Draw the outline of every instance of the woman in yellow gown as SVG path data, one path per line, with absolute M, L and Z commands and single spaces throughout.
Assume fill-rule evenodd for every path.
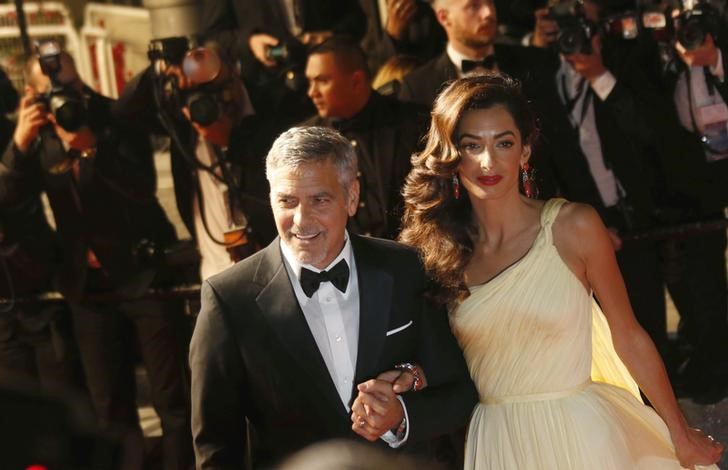
M 446 88 L 436 101 L 425 151 L 413 158 L 413 168 L 404 190 L 406 209 L 401 240 L 419 248 L 436 286 L 434 297 L 451 305 L 450 320 L 481 398 L 468 428 L 465 457 L 465 469 L 522 470 L 600 470 L 714 468 L 724 447 L 698 430 L 689 427 L 679 409 L 662 362 L 651 340 L 635 320 L 614 253 L 614 239 L 591 207 L 558 199 L 539 201 L 520 195 L 519 184 L 527 167 L 536 130 L 535 119 L 516 82 L 505 76 L 494 74 L 459 79 Z M 656 409 L 641 403 L 637 383 Z

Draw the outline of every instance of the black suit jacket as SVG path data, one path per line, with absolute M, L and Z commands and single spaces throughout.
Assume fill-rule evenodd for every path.
M 542 172 L 543 197 L 550 197 L 557 193 L 571 200 L 590 204 L 598 211 L 607 224 L 622 230 L 639 230 L 649 228 L 656 223 L 656 203 L 655 199 L 656 175 L 650 160 L 661 151 L 660 132 L 667 108 L 642 71 L 620 53 L 624 45 L 605 42 L 602 52 L 604 63 L 616 79 L 616 84 L 604 102 L 592 93 L 596 125 L 605 166 L 613 171 L 626 193 L 622 206 L 630 208 L 617 216 L 605 208 L 579 141 L 579 129 L 569 120 L 569 112 L 558 94 L 557 72 L 560 66 L 559 58 L 554 54 L 545 71 L 549 78 L 541 82 L 542 86 L 533 103 L 541 119 L 541 143 L 537 160 Z
M 254 467 L 268 466 L 311 443 L 335 437 L 361 439 L 352 432 L 350 418 L 338 394 L 297 301 L 276 239 L 264 250 L 205 282 L 202 289 L 202 307 L 191 342 L 190 361 L 192 376 L 193 432 L 198 468 L 241 468 L 244 462 L 246 429 L 253 435 L 251 454 Z M 450 331 L 444 309 L 434 307 L 423 298 L 427 280 L 414 250 L 392 242 L 353 235 L 351 239 L 357 266 L 360 297 L 360 322 L 355 384 L 367 380 L 403 361 L 421 363 L 429 385 L 424 391 L 405 394 L 404 399 L 410 419 L 409 445 L 461 427 L 466 423 L 477 398 L 461 353 Z M 411 326 L 387 337 L 387 332 L 411 322 Z
M 411 168 L 411 156 L 416 149 L 423 133 L 426 109 L 413 103 L 402 103 L 393 98 L 373 92 L 365 107 L 355 116 L 347 120 L 340 120 L 315 116 L 306 121 L 303 125 L 313 125 L 335 128 L 347 138 L 356 143 L 355 148 L 357 154 L 360 173 L 360 204 L 356 214 L 349 221 L 349 230 L 354 233 L 386 238 L 394 238 L 399 232 L 403 203 L 401 192 L 405 179 Z

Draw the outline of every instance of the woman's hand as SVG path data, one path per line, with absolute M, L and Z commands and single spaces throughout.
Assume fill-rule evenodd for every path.
M 676 450 L 676 454 L 681 465 L 688 469 L 694 469 L 694 465 L 708 465 L 713 464 L 719 461 L 726 446 L 716 441 L 710 436 L 705 435 L 700 429 L 693 428 L 689 428 L 684 432 L 679 434 L 679 436 L 673 436 L 673 440 Z

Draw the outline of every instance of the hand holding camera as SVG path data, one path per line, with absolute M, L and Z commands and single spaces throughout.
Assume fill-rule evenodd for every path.
M 258 33 L 250 36 L 248 43 L 249 48 L 255 57 L 260 63 L 269 68 L 272 68 L 278 65 L 275 59 L 271 58 L 268 54 L 269 49 L 278 45 L 279 43 L 278 39 L 270 35 L 262 33 Z
M 32 88 L 26 86 L 24 95 L 21 100 L 18 114 L 17 125 L 14 132 L 13 141 L 18 150 L 23 153 L 26 153 L 32 143 L 38 136 L 41 127 L 48 123 L 48 112 L 44 104 L 37 101 L 35 94 Z

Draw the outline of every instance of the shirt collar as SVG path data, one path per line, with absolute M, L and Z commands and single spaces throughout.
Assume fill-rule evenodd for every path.
M 284 259 L 291 269 L 295 277 L 296 282 L 300 281 L 300 274 L 303 267 L 315 272 L 321 272 L 322 270 L 311 265 L 301 263 L 295 256 L 290 248 L 281 239 L 280 242 L 281 251 Z M 341 260 L 344 259 L 347 263 L 351 271 L 350 271 L 353 275 L 353 265 L 351 260 L 352 252 L 349 234 L 345 229 L 345 242 L 344 246 L 338 255 L 324 270 L 328 270 Z
M 494 54 L 494 49 L 493 45 L 490 45 L 487 52 L 484 56 L 480 57 L 473 57 L 464 55 L 454 49 L 454 47 L 448 42 L 446 50 L 448 56 L 450 60 L 456 68 L 459 77 L 463 75 L 462 68 L 462 61 L 467 60 L 480 61 L 493 54 Z

